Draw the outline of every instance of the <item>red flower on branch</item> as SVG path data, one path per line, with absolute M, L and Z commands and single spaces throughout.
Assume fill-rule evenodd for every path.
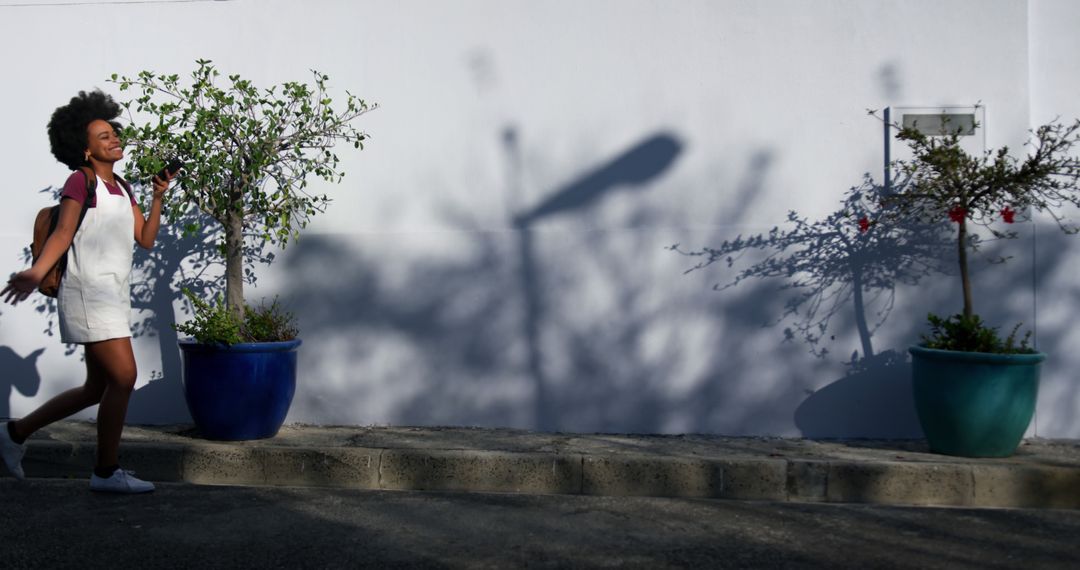
M 950 220 L 954 222 L 959 223 L 965 219 L 966 215 L 966 209 L 961 206 L 957 205 L 952 208 L 948 213 Z
M 1014 220 L 1016 212 L 1007 205 L 1001 212 L 1002 217 L 1004 222 L 1010 224 L 1014 223 Z
M 858 220 L 858 225 L 860 233 L 866 233 L 870 227 L 870 221 L 865 215 Z

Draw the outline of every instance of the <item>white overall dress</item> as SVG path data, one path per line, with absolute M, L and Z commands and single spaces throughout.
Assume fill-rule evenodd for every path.
M 57 298 L 61 341 L 68 343 L 87 343 L 131 336 L 130 315 L 130 276 L 132 268 L 134 243 L 134 222 L 132 205 L 128 194 L 121 186 L 121 195 L 111 194 L 99 176 L 95 191 L 96 199 L 95 206 L 88 209 L 68 252 L 66 272 L 61 281 Z

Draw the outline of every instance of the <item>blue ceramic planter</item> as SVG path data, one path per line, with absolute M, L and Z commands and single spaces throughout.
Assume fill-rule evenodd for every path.
M 247 343 L 228 346 L 203 345 L 190 340 L 178 341 L 183 357 L 183 381 L 186 400 L 195 425 L 204 437 L 215 440 L 244 440 L 274 437 L 283 423 L 290 407 L 296 384 L 297 349 L 301 343 L 300 338 L 291 341 L 262 343 Z
M 1046 354 L 989 354 L 938 350 L 911 346 L 914 397 L 918 416 L 931 450 L 943 454 L 971 457 L 1005 457 L 1011 455 L 1019 444 L 1033 416 L 1038 392 L 1040 365 Z

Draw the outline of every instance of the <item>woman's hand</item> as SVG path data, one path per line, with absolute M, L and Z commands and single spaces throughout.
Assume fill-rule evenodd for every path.
M 159 175 L 155 175 L 152 180 L 153 194 L 153 198 L 158 199 L 162 198 L 172 180 L 175 176 L 175 173 L 170 173 L 165 170 L 165 177 L 163 180 Z
M 12 276 L 7 285 L 0 294 L 0 297 L 4 297 L 4 302 L 15 305 L 29 297 L 37 288 L 44 277 L 43 275 L 37 275 L 31 268 Z

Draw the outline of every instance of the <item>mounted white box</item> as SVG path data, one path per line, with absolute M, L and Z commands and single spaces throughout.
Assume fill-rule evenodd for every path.
M 956 106 L 951 104 L 938 106 L 897 106 L 886 108 L 884 112 L 886 136 L 884 157 L 886 166 L 897 160 L 909 160 L 912 156 L 907 144 L 896 138 L 897 130 L 896 125 L 903 127 L 913 127 L 930 136 L 942 136 L 959 132 L 961 148 L 970 154 L 980 156 L 986 151 L 985 105 Z

